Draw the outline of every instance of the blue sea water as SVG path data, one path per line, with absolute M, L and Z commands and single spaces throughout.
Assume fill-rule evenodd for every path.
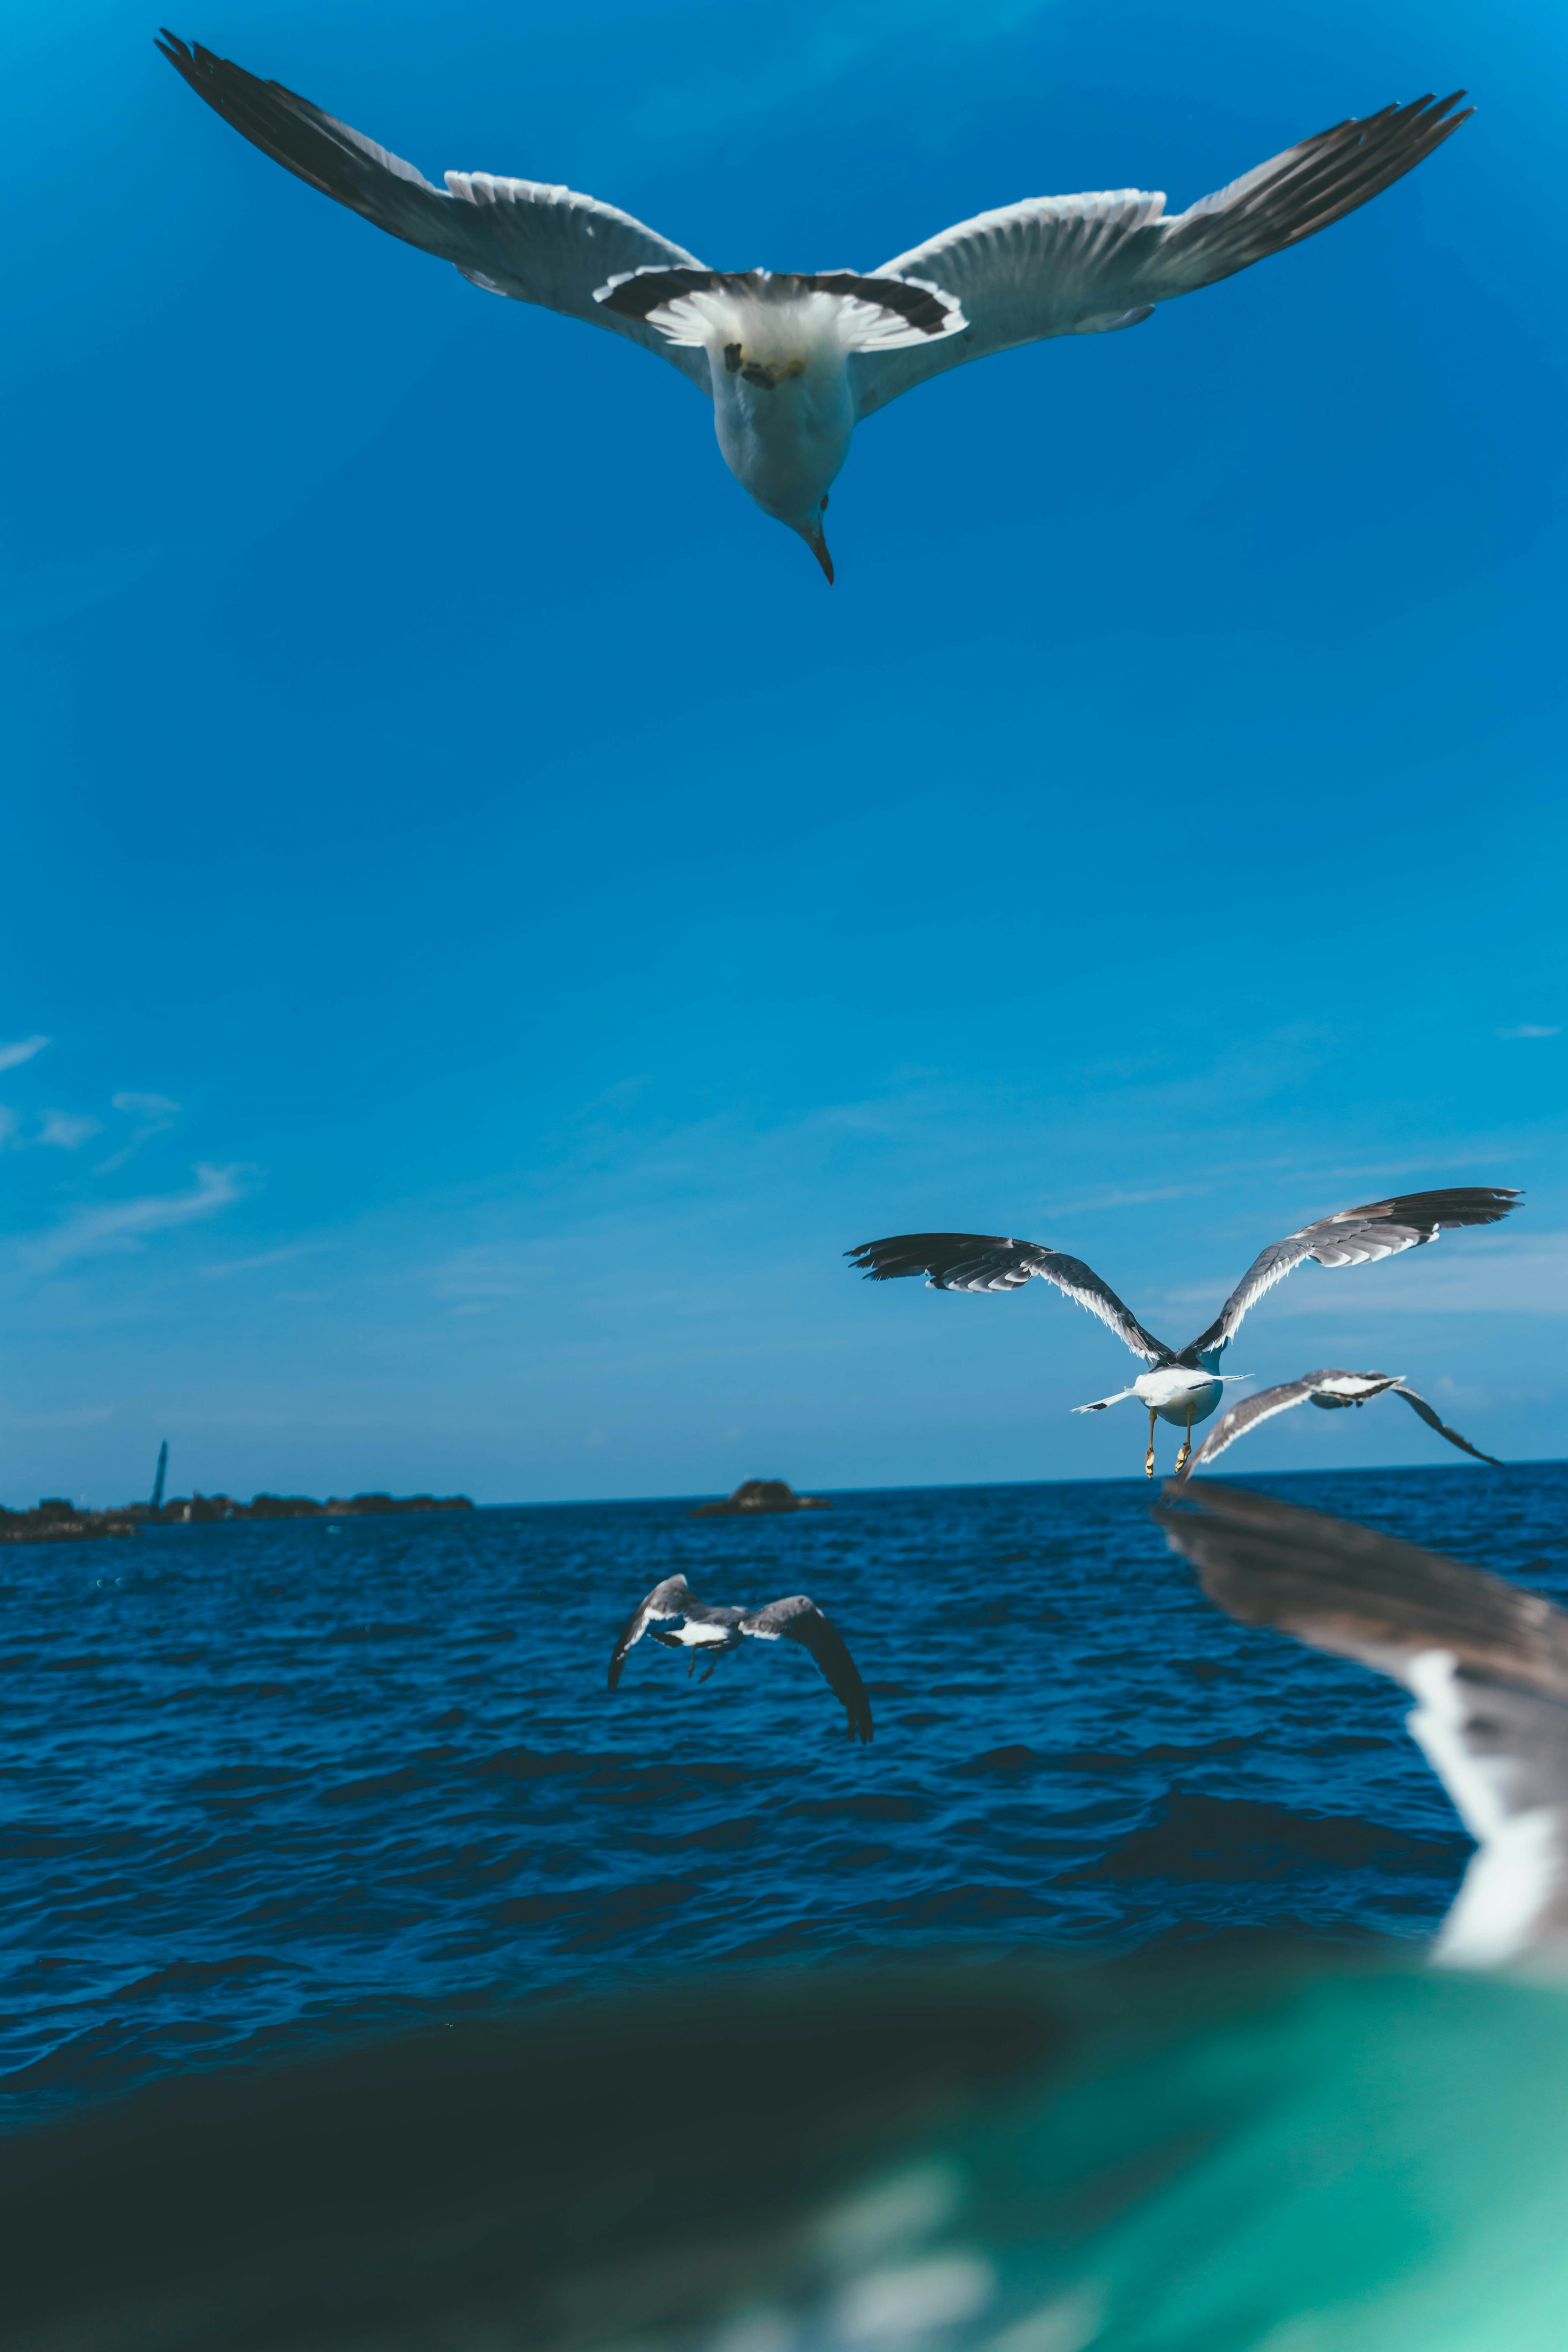
M 0 2049 L 5 2116 L 20 2120 L 124 2086 L 373 2026 L 458 2015 L 539 1992 L 749 1963 L 786 1964 L 952 1945 L 1083 1954 L 1260 1930 L 1309 1938 L 1423 1937 L 1442 1916 L 1469 1847 L 1402 1727 L 1403 1695 L 1367 1674 L 1218 1617 L 1149 1521 L 1143 1481 L 836 1494 L 829 1512 L 756 1521 L 692 1519 L 676 1500 L 151 1530 L 128 1542 L 14 1549 L 0 1558 L 5 1706 L 0 1874 Z M 1568 1600 L 1568 1464 L 1279 1477 L 1269 1489 L 1454 1553 Z M 752 1603 L 805 1590 L 844 1630 L 872 1696 L 875 1744 L 852 1748 L 839 1709 L 804 1652 L 751 1644 L 703 1684 L 649 1642 L 634 1650 L 618 1693 L 605 1691 L 608 1652 L 631 1604 L 676 1569 L 708 1600 Z

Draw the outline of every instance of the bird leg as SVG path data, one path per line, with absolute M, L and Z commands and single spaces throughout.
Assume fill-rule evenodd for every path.
M 1154 1468 L 1154 1435 L 1156 1412 L 1151 1408 L 1150 1414 L 1149 1439 L 1144 1465 L 1146 1476 L 1152 1478 Z
M 690 1680 L 693 1676 L 697 1657 L 697 1646 L 693 1645 L 689 1655 L 688 1679 Z
M 1174 1465 L 1175 1475 L 1179 1475 L 1190 1458 L 1192 1452 L 1191 1443 L 1192 1408 L 1189 1406 L 1184 1437 Z

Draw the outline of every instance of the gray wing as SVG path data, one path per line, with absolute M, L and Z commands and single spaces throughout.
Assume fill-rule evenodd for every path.
M 1165 217 L 1163 194 L 1130 190 L 1030 200 L 975 216 L 883 265 L 878 275 L 929 282 L 958 299 L 970 323 L 969 331 L 921 349 L 858 356 L 852 363 L 861 416 L 944 369 L 1021 344 L 1060 335 L 1107 331 L 1141 322 L 1155 304 L 1207 286 L 1317 233 L 1378 194 L 1423 160 L 1475 110 L 1451 113 L 1463 91 L 1438 101 L 1427 96 L 1359 121 L 1353 118 L 1300 142 L 1175 216 Z
M 868 1694 L 841 1634 L 808 1597 L 800 1595 L 780 1599 L 742 1618 L 739 1628 L 743 1635 L 766 1640 L 786 1639 L 806 1647 L 830 1687 L 845 1706 L 849 1738 L 869 1745 L 873 1736 L 871 1713 Z
M 1457 1432 L 1443 1423 L 1433 1408 L 1411 1388 L 1402 1381 L 1391 1382 L 1392 1391 L 1398 1395 L 1431 1427 L 1448 1443 L 1476 1458 L 1495 1466 L 1501 1466 L 1498 1458 L 1488 1455 L 1473 1446 Z
M 868 1279 L 887 1280 L 925 1274 L 931 1287 L 977 1292 L 1013 1290 L 1037 1276 L 1053 1285 L 1110 1328 L 1135 1355 L 1152 1362 L 1168 1360 L 1171 1351 L 1143 1328 L 1121 1299 L 1087 1265 L 1068 1255 L 1012 1237 L 948 1234 L 926 1234 L 889 1237 L 857 1246 L 845 1254 Z
M 1495 1223 L 1508 1214 L 1521 1196 L 1515 1188 L 1467 1187 L 1413 1193 L 1345 1210 L 1314 1222 L 1266 1249 L 1257 1257 L 1212 1324 L 1183 1353 L 1183 1360 L 1219 1352 L 1229 1344 L 1248 1308 L 1300 1264 L 1310 1259 L 1329 1268 L 1373 1262 L 1431 1242 L 1441 1230 Z
M 710 389 L 705 352 L 674 346 L 652 326 L 612 312 L 593 298 L 612 276 L 646 266 L 701 268 L 693 256 L 615 208 L 562 187 L 481 173 L 447 173 L 445 192 L 435 187 L 417 170 L 275 81 L 265 81 L 165 31 L 156 45 L 193 89 L 248 140 L 290 173 L 392 235 L 448 262 L 482 289 L 544 307 L 627 337 L 676 366 L 703 391 Z
M 1246 1397 L 1226 1411 L 1177 1479 L 1180 1484 L 1213 1461 L 1254 1426 L 1308 1400 L 1311 1396 L 1315 1375 L 1308 1375 L 1296 1381 L 1281 1384 Z
M 1206 1596 L 1240 1622 L 1285 1630 L 1308 1644 L 1357 1660 L 1405 1685 L 1420 1700 L 1407 1725 L 1479 1846 L 1440 1937 L 1439 1955 L 1458 1964 L 1491 1966 L 1531 1953 L 1568 1968 L 1568 1614 L 1544 1598 L 1437 1554 L 1237 1487 L 1171 1490 L 1155 1513 L 1173 1548 L 1195 1563 Z
M 627 1653 L 656 1621 L 684 1615 L 702 1607 L 680 1573 L 658 1583 L 629 1616 L 616 1643 L 609 1666 L 607 1685 L 612 1691 L 617 1686 Z

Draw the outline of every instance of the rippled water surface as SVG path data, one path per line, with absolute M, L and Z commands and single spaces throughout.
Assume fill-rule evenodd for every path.
M 1084 1950 L 1258 1926 L 1317 1935 L 1426 1933 L 1447 1904 L 1468 1845 L 1401 1729 L 1402 1696 L 1367 1674 L 1216 1617 L 1147 1520 L 1143 1482 L 846 1494 L 826 1513 L 754 1522 L 690 1520 L 675 1502 L 486 1510 L 429 1518 L 236 1524 L 0 1554 L 5 1633 L 0 2057 L 13 2116 L 142 2078 L 363 2023 L 457 2011 L 530 1990 L 660 1969 L 971 1940 Z M 1568 1465 L 1269 1479 L 1270 1489 L 1445 1549 L 1568 1599 Z M 751 1644 L 700 1685 L 678 1659 L 644 1642 L 612 1696 L 604 1672 L 618 1624 L 644 1590 L 679 1568 L 707 1600 L 752 1603 L 805 1590 L 844 1630 L 872 1696 L 876 1744 L 852 1749 L 840 1710 L 803 1652 Z

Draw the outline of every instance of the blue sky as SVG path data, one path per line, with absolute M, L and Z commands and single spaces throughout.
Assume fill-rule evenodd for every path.
M 719 1490 L 751 1474 L 818 1486 L 1122 1475 L 1139 1468 L 1139 1427 L 1067 1410 L 1121 1383 L 1131 1360 L 1054 1293 L 979 1301 L 856 1283 L 838 1253 L 867 1236 L 927 1225 L 1023 1233 L 1088 1257 L 1167 1337 L 1190 1337 L 1258 1247 L 1304 1219 L 1400 1184 L 1511 1181 L 1531 1192 L 1515 1224 L 1356 1274 L 1300 1273 L 1252 1318 L 1232 1360 L 1265 1381 L 1328 1361 L 1404 1371 L 1492 1452 L 1562 1454 L 1568 1265 L 1563 947 L 1565 338 L 1556 227 L 1567 30 L 1548 7 L 1056 5 L 554 5 L 229 0 L 174 28 L 294 87 L 417 163 L 561 180 L 621 205 L 722 267 L 868 268 L 951 221 L 1020 195 L 1138 184 L 1182 205 L 1342 114 L 1467 82 L 1481 110 L 1428 164 L 1347 223 L 1120 336 L 1053 343 L 954 373 L 868 422 L 833 497 L 834 590 L 723 470 L 705 402 L 633 347 L 472 289 L 287 177 L 191 97 L 123 0 L 10 12 L 4 532 L 0 612 L 15 788 L 5 796 L 1 1497 L 143 1492 L 163 1435 L 181 1489 L 466 1488 L 483 1500 Z M 1426 1432 L 1379 1409 L 1286 1419 L 1252 1443 L 1247 1469 L 1436 1458 Z

